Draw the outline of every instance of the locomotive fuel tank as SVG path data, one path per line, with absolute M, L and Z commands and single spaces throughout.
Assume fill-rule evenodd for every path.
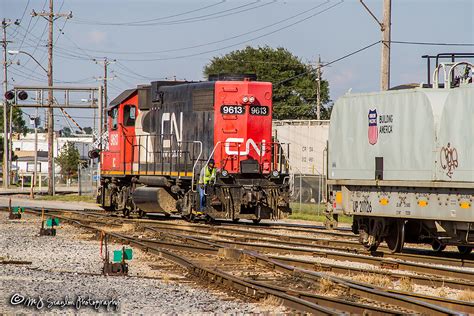
M 158 212 L 166 214 L 176 213 L 176 199 L 169 193 L 168 193 L 164 187 L 152 187 L 144 186 L 142 187 L 137 187 L 132 194 L 133 200 L 136 207 L 145 212 L 148 213 Z

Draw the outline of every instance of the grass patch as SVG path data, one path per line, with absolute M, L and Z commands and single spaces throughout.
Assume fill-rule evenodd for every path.
M 76 202 L 84 202 L 95 203 L 95 198 L 91 196 L 88 196 L 84 195 L 80 196 L 76 194 L 68 194 L 66 195 L 56 195 L 52 196 L 46 195 L 38 195 L 37 194 L 36 199 L 40 200 L 55 201 Z
M 463 290 L 465 291 L 460 292 L 457 297 L 458 300 L 461 300 L 470 302 L 474 302 L 474 291 L 468 290 Z
M 323 222 L 325 221 L 325 217 L 324 212 L 326 208 L 326 204 L 320 204 L 302 203 L 300 208 L 300 203 L 291 203 L 290 206 L 292 209 L 292 214 L 288 217 L 289 219 L 302 220 L 312 221 Z M 340 215 L 338 220 L 342 223 L 352 223 L 352 217 L 350 216 Z

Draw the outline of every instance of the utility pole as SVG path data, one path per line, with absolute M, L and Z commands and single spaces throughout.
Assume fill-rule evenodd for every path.
M 37 130 L 39 122 L 39 119 L 38 108 L 36 108 L 36 114 L 34 118 L 30 117 L 30 118 L 34 123 L 35 142 L 34 145 L 35 156 L 34 157 L 34 168 L 33 173 L 31 191 L 30 196 L 33 200 L 34 198 L 34 192 L 37 179 L 37 175 L 38 153 L 38 135 Z M 40 180 L 41 182 L 41 177 Z
M 321 74 L 321 58 L 319 55 L 316 72 L 317 78 L 317 82 L 316 89 L 317 93 L 316 98 L 317 96 L 317 103 L 316 101 L 317 106 L 316 111 L 316 116 L 317 120 L 320 120 L 321 118 Z
M 103 82 L 103 96 L 104 100 L 103 105 L 103 112 L 102 114 L 103 122 L 99 123 L 103 125 L 103 130 L 106 130 L 106 125 L 107 119 L 106 121 L 107 113 L 108 101 L 107 88 L 107 84 L 108 80 L 111 80 L 115 78 L 109 78 L 108 75 L 108 65 L 117 61 L 115 59 L 111 60 L 110 60 L 106 57 L 104 57 L 103 60 L 94 59 L 92 60 L 98 64 L 102 64 L 103 66 L 104 73 L 102 78 L 97 78 L 97 80 L 102 80 Z M 98 136 L 101 137 L 101 135 Z
M 381 66 L 381 73 L 380 82 L 382 91 L 388 90 L 390 87 L 390 57 L 391 35 L 391 0 L 384 0 L 383 13 L 383 23 L 379 21 L 375 15 L 374 15 L 363 1 L 364 0 L 359 0 L 360 2 L 368 12 L 374 19 L 380 27 L 382 34 L 382 43 Z
M 49 0 L 49 12 L 42 11 L 41 13 L 37 13 L 33 9 L 32 16 L 40 16 L 44 18 L 48 21 L 49 25 L 48 50 L 48 86 L 52 87 L 53 85 L 53 25 L 55 20 L 61 17 L 72 18 L 72 12 L 66 13 L 54 13 L 54 0 Z M 48 162 L 48 195 L 54 195 L 54 124 L 53 91 L 49 89 L 48 94 L 48 107 L 49 105 L 48 114 Z
M 391 34 L 391 0 L 384 0 L 383 16 L 382 39 L 382 46 L 381 69 L 381 89 L 385 91 L 390 88 L 390 56 Z
M 10 41 L 7 40 L 6 28 L 12 24 L 12 20 L 4 18 L 1 23 L 1 26 L 3 30 L 3 37 L 2 41 L 3 51 L 3 58 L 4 78 L 3 83 L 4 89 L 3 118 L 3 122 L 4 126 L 3 131 L 4 136 L 3 139 L 3 149 L 4 147 L 3 156 L 3 187 L 8 189 L 9 181 L 9 166 L 8 159 L 9 155 L 8 150 L 9 146 L 8 145 L 8 108 L 8 101 L 6 95 L 7 90 L 8 92 L 8 84 L 7 69 L 8 65 L 7 58 L 7 46 Z M 19 23 L 17 19 L 14 23 L 18 25 Z

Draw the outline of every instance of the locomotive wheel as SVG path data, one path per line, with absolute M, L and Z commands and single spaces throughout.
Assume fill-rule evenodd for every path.
M 146 214 L 143 210 L 139 209 L 138 212 L 138 216 L 139 218 L 143 218 Z
M 431 246 L 432 244 L 432 249 L 436 252 L 442 252 L 446 247 L 446 245 L 442 244 L 439 240 L 435 239 L 435 241 L 434 239 L 432 243 Z
M 457 246 L 459 253 L 463 255 L 467 255 L 471 253 L 473 249 L 472 247 L 466 246 Z
M 261 220 L 261 218 L 256 218 L 258 219 L 252 219 L 252 220 L 254 224 L 258 224 Z
M 235 218 L 231 220 L 234 222 L 235 223 L 239 222 L 240 218 Z
M 130 209 L 128 209 L 127 207 L 123 209 L 123 216 L 129 218 L 130 216 Z
M 368 251 L 372 252 L 376 251 L 380 243 L 381 242 L 377 242 L 373 245 L 369 245 L 371 246 L 365 245 L 364 245 Z
M 385 237 L 385 240 L 389 249 L 392 253 L 401 252 L 403 248 L 404 244 L 405 234 L 405 223 L 402 221 L 396 221 L 391 227 L 389 231 L 389 235 Z
M 206 215 L 205 220 L 206 223 L 209 224 L 213 224 L 215 222 L 214 218 L 210 217 L 212 216 Z
M 189 222 L 194 222 L 194 214 L 190 213 L 191 214 L 183 215 L 182 218 Z

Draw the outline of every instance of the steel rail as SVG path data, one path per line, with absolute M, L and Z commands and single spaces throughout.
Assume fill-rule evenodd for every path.
M 424 301 L 435 306 L 440 305 L 446 308 L 451 308 L 457 311 L 465 312 L 472 311 L 474 307 L 473 303 L 452 300 L 429 296 L 426 296 L 399 291 L 386 289 L 386 292 L 415 299 L 420 298 Z M 304 272 L 305 276 L 307 276 L 308 272 L 312 279 L 314 276 L 313 271 L 304 270 L 300 270 L 300 268 L 293 265 L 287 265 L 283 262 L 278 262 L 279 260 L 274 257 L 268 257 L 260 255 L 256 255 L 254 252 L 242 250 L 242 253 L 257 261 L 263 258 L 265 259 L 263 264 L 275 269 L 275 263 L 270 260 L 275 260 L 279 263 L 293 268 Z M 192 241 L 204 244 L 210 247 L 220 248 L 225 247 L 217 243 L 208 241 L 193 237 L 174 234 L 171 234 L 171 236 L 183 239 L 185 241 Z M 381 290 L 370 285 L 337 277 L 333 277 L 336 279 L 330 279 L 338 283 L 342 282 L 342 283 L 346 282 L 356 285 L 356 290 L 360 290 L 359 286 L 368 287 L 379 290 Z M 394 301 L 388 298 L 388 303 L 392 302 Z M 382 299 L 382 301 L 387 303 L 386 299 Z M 420 311 L 424 308 L 422 307 L 416 311 Z M 374 293 L 368 293 L 373 297 Z M 407 308 L 405 304 L 401 307 Z M 283 272 L 288 272 L 289 270 Z
M 392 272 L 386 272 L 378 270 L 374 270 L 361 268 L 357 268 L 345 265 L 339 264 L 315 262 L 313 261 L 296 258 L 277 256 L 271 255 L 267 257 L 295 266 L 318 271 L 331 272 L 339 274 L 346 274 L 350 275 L 359 274 L 363 274 L 367 275 L 374 274 L 385 276 L 391 279 L 395 279 L 399 280 L 403 278 L 407 278 L 414 284 L 426 286 L 443 287 L 459 290 L 470 290 L 474 291 L 474 282 L 468 282 L 460 280 L 447 279 L 438 277 L 396 273 Z M 474 302 L 472 306 L 474 307 Z
M 383 289 L 388 292 L 400 295 L 411 297 L 416 299 L 420 299 L 426 302 L 433 304 L 438 305 L 458 311 L 468 313 L 474 311 L 474 303 L 470 302 L 455 300 L 412 293 L 388 289 Z M 295 259 L 283 257 L 271 256 L 267 256 L 267 258 L 279 261 L 285 264 L 290 263 L 292 266 L 300 268 L 311 268 L 309 269 L 319 268 L 319 263 L 305 261 L 310 263 L 310 265 L 306 264 L 301 265 L 301 262 L 306 262 L 300 259 Z M 190 241 L 205 245 L 209 247 L 213 247 L 216 249 L 223 247 L 225 247 L 216 243 L 189 236 L 178 235 L 176 234 L 170 234 L 174 237 L 182 239 L 185 242 Z M 365 286 L 365 284 L 360 282 L 356 282 L 349 279 L 342 278 L 342 280 L 352 283 Z M 440 284 L 449 283 L 449 280 L 439 280 Z M 457 285 L 461 285 L 460 281 Z
M 332 259 L 337 260 L 347 260 L 355 262 L 366 263 L 379 266 L 383 268 L 397 269 L 427 274 L 442 275 L 448 277 L 467 280 L 474 281 L 474 273 L 445 267 L 430 266 L 412 262 L 406 262 L 394 260 L 349 253 L 331 251 L 316 249 L 312 249 L 307 246 L 306 248 L 296 248 L 285 246 L 281 246 L 270 244 L 258 244 L 235 241 L 221 240 L 214 240 L 216 243 L 228 246 L 240 247 L 244 249 L 277 253 L 287 254 L 302 255 Z
M 245 234 L 247 240 L 252 240 L 247 236 L 252 235 L 256 237 L 261 236 L 273 236 L 279 240 L 265 240 L 269 242 L 276 242 L 279 244 L 285 244 L 293 246 L 306 247 L 316 247 L 322 249 L 335 250 L 368 256 L 369 254 L 363 246 L 355 242 L 313 238 L 304 236 L 290 236 L 282 235 L 266 232 L 261 232 L 241 230 L 232 227 L 231 231 L 235 233 Z M 435 264 L 457 267 L 463 267 L 474 268 L 474 260 L 449 258 L 425 255 L 406 253 L 390 253 L 377 251 L 370 254 L 374 258 L 382 258 L 380 259 L 366 259 L 372 257 L 365 257 L 365 260 L 359 262 L 375 264 L 385 258 L 384 264 L 391 265 L 395 268 L 396 266 L 391 263 L 390 259 L 395 259 L 420 263 Z M 211 234 L 222 228 L 218 226 L 209 226 L 194 224 L 182 224 L 158 222 L 151 220 L 141 220 L 139 222 L 150 223 L 154 226 L 169 227 L 169 230 L 180 231 L 194 229 L 194 228 L 204 230 L 207 234 Z M 87 212 L 76 212 L 68 210 L 53 210 L 54 213 L 69 212 L 72 214 L 80 214 L 89 217 L 107 217 L 106 214 L 90 214 Z M 289 242 L 292 240 L 305 240 L 311 244 L 299 244 L 295 242 Z M 361 251 L 351 247 L 351 246 L 364 249 Z M 125 219 L 125 221 L 130 221 L 135 222 L 136 220 Z M 403 262 L 395 261 L 399 264 Z M 119 221 L 123 221 L 124 219 L 119 219 Z M 459 277 L 459 273 L 457 276 L 450 277 Z M 114 226 L 114 223 L 109 224 Z M 262 241 L 261 237 L 259 240 Z
M 287 245 L 292 247 L 296 246 L 301 247 L 313 247 L 330 250 L 335 250 L 368 256 L 380 259 L 375 259 L 370 261 L 386 259 L 395 259 L 420 263 L 437 264 L 456 267 L 465 267 L 474 268 L 474 261 L 471 260 L 436 257 L 424 255 L 410 254 L 403 253 L 401 254 L 381 252 L 374 252 L 370 253 L 365 250 L 359 251 L 347 245 L 355 245 L 363 248 L 363 246 L 357 243 L 352 243 L 345 241 L 335 241 L 327 239 L 318 239 L 318 238 L 290 236 L 268 233 L 259 234 L 259 232 L 250 232 L 247 236 L 245 231 L 239 231 L 233 228 L 233 232 L 245 236 L 239 241 L 251 241 L 251 240 L 263 242 L 276 243 L 279 245 Z M 210 228 L 203 226 L 199 226 L 198 230 L 188 226 L 182 225 L 162 225 L 158 224 L 152 224 L 155 228 L 159 226 L 161 230 L 178 231 L 189 231 L 208 235 L 213 234 L 217 235 L 216 233 L 220 229 L 214 227 Z M 274 240 L 261 238 L 252 238 L 248 236 L 271 236 L 275 238 Z M 308 242 L 306 243 L 291 242 L 299 238 Z M 221 235 L 224 237 L 238 239 L 234 236 L 230 235 Z M 342 246 L 338 247 L 338 245 L 346 245 Z
M 155 246 L 151 246 L 148 242 L 143 242 L 137 238 L 127 236 L 113 232 L 108 232 L 96 227 L 81 223 L 81 219 L 70 218 L 61 215 L 56 216 L 64 221 L 69 222 L 83 228 L 103 233 L 115 239 L 130 245 L 134 245 L 146 252 L 158 255 L 175 263 L 186 269 L 195 275 L 209 280 L 215 283 L 219 283 L 225 286 L 231 287 L 245 295 L 259 299 L 267 295 L 272 295 L 280 299 L 285 306 L 301 311 L 315 313 L 322 315 L 338 315 L 341 313 L 334 309 L 323 307 L 311 302 L 278 290 L 260 286 L 249 283 L 242 279 L 216 269 L 210 269 L 199 265 L 189 260 L 184 257 Z M 37 211 L 31 213 L 38 215 Z
M 338 310 L 326 308 L 286 293 L 283 293 L 274 288 L 270 289 L 250 283 L 217 269 L 211 269 L 200 266 L 183 257 L 168 251 L 161 248 L 153 247 L 137 238 L 127 236 L 113 232 L 107 232 L 95 227 L 81 223 L 80 220 L 70 218 L 63 216 L 57 216 L 64 220 L 88 229 L 104 233 L 109 236 L 128 244 L 137 246 L 147 252 L 157 254 L 187 269 L 195 275 L 203 276 L 213 281 L 227 286 L 231 286 L 241 292 L 251 296 L 258 297 L 264 293 L 276 296 L 282 300 L 286 306 L 302 311 L 317 312 L 318 314 L 333 315 L 338 314 Z M 256 253 L 245 251 L 241 251 L 244 255 L 248 256 L 257 262 L 262 260 L 264 265 L 273 267 L 274 270 L 284 271 L 293 275 L 302 274 L 319 278 L 328 278 L 341 285 L 345 285 L 355 294 L 377 301 L 381 301 L 408 309 L 433 315 L 450 315 L 457 314 L 456 311 L 448 309 L 425 302 L 413 299 L 400 295 L 391 293 L 352 283 L 348 283 L 341 279 L 335 277 L 327 276 L 280 263 Z

